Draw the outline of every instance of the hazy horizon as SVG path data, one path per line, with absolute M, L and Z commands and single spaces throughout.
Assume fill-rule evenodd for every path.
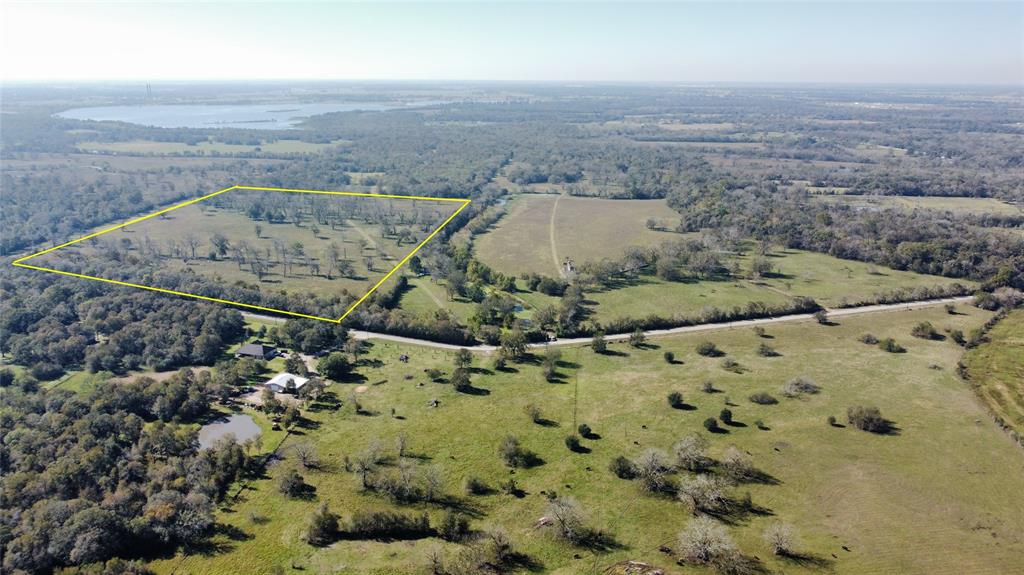
M 491 3 L 259 3 L 169 4 L 35 3 L 4 3 L 1 77 L 4 82 L 162 81 L 203 82 L 236 81 L 442 81 L 531 83 L 728 84 L 1021 85 L 1024 81 L 1024 6 L 1014 2 L 810 3 L 735 2 L 722 3 L 614 4 L 557 3 L 533 4 Z

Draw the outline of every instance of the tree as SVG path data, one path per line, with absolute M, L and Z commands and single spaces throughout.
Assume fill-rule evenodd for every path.
M 501 334 L 500 343 L 500 353 L 513 360 L 519 360 L 525 355 L 527 347 L 527 342 L 525 334 L 518 328 L 514 328 Z
M 604 354 L 607 350 L 607 344 L 603 332 L 597 332 L 592 336 L 591 347 L 595 353 Z
M 941 339 L 941 336 L 934 326 L 929 322 L 925 321 L 917 324 L 912 328 L 911 335 L 918 338 L 934 340 L 935 339 Z
M 565 445 L 569 450 L 574 452 L 578 452 L 582 451 L 582 446 L 579 437 L 575 435 L 568 435 L 565 439 Z
M 583 509 L 573 497 L 556 497 L 548 502 L 546 515 L 552 519 L 555 532 L 557 536 L 572 544 L 577 544 L 585 540 L 588 534 L 585 526 Z
M 443 539 L 450 542 L 459 542 L 465 539 L 469 535 L 470 531 L 469 520 L 463 515 L 454 511 L 448 510 L 443 517 L 441 523 L 437 528 L 439 536 Z
M 709 517 L 703 516 L 691 520 L 686 529 L 679 533 L 678 538 L 679 553 L 685 560 L 698 563 L 708 563 L 714 559 L 734 552 L 736 548 L 732 539 L 724 527 Z
M 303 442 L 293 446 L 292 450 L 301 466 L 305 469 L 315 468 L 319 466 L 319 459 L 315 449 L 311 444 Z
M 763 538 L 768 545 L 773 554 L 784 556 L 792 555 L 797 545 L 797 537 L 794 529 L 791 525 L 780 522 L 773 522 L 766 527 L 763 534 Z
M 704 341 L 697 346 L 696 351 L 699 355 L 706 357 L 718 357 L 725 354 L 712 342 L 708 341 Z
M 636 348 L 642 347 L 646 341 L 646 337 L 643 331 L 639 328 L 636 328 L 631 334 L 629 338 L 629 345 Z
M 297 352 L 293 351 L 285 361 L 285 370 L 289 373 L 295 374 L 304 377 L 308 374 L 308 369 L 305 361 Z
M 337 534 L 339 526 L 338 516 L 330 511 L 326 502 L 323 502 L 318 509 L 311 517 L 306 533 L 306 540 L 310 545 L 317 546 L 324 546 L 333 542 Z
M 549 347 L 546 348 L 542 365 L 542 369 L 545 379 L 549 381 L 555 378 L 557 371 L 557 364 L 561 357 L 561 352 L 558 348 Z
M 674 353 L 670 351 L 666 351 L 663 355 L 665 361 L 669 364 L 674 364 L 675 362 L 675 357 Z
M 214 247 L 218 255 L 222 257 L 226 256 L 230 247 L 230 243 L 227 238 L 221 232 L 215 232 L 211 237 L 210 242 Z
M 470 367 L 472 363 L 472 353 L 468 349 L 460 348 L 456 354 L 454 360 L 454 365 L 456 369 L 466 369 Z
M 468 369 L 462 368 L 456 368 L 453 372 L 450 381 L 455 389 L 460 392 L 467 392 L 472 389 L 472 387 Z
M 641 488 L 650 493 L 659 493 L 665 491 L 669 484 L 669 474 L 672 470 L 672 466 L 667 456 L 663 451 L 654 448 L 645 450 L 634 462 L 637 477 L 640 481 Z
M 678 498 L 694 512 L 713 512 L 719 510 L 727 501 L 725 490 L 727 486 L 726 481 L 719 477 L 706 474 L 701 474 L 684 479 L 679 486 L 677 494 Z
M 703 425 L 704 428 L 709 431 L 714 432 L 718 431 L 719 429 L 717 421 L 715 418 L 711 417 L 704 420 Z
M 817 310 L 813 315 L 814 319 L 821 325 L 830 325 L 830 320 L 826 311 L 824 310 Z
M 351 366 L 343 353 L 339 352 L 333 352 L 319 359 L 317 366 L 317 371 L 328 378 L 336 381 L 340 381 L 346 378 L 351 372 Z
M 683 437 L 673 445 L 673 450 L 676 460 L 676 465 L 683 469 L 693 472 L 700 472 L 705 470 L 709 463 L 706 453 L 708 442 L 704 437 L 696 434 L 692 434 Z
M 254 225 L 254 229 L 255 233 L 257 239 L 261 238 L 262 230 L 263 232 L 263 226 L 258 223 Z

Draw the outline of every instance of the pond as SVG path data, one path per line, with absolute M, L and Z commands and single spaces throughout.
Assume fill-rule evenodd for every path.
M 228 417 L 203 426 L 199 432 L 199 439 L 200 449 L 206 449 L 212 447 L 217 440 L 229 434 L 233 434 L 238 442 L 243 442 L 261 435 L 261 430 L 251 416 L 243 414 L 234 414 Z
M 293 129 L 303 119 L 315 115 L 338 112 L 359 111 L 383 111 L 409 106 L 423 106 L 444 103 L 439 101 L 417 101 L 406 104 L 394 102 L 317 102 L 313 103 L 283 102 L 268 104 L 211 104 L 137 105 L 76 108 L 61 112 L 57 116 L 70 119 L 100 121 L 118 121 L 159 128 L 204 128 L 277 129 Z

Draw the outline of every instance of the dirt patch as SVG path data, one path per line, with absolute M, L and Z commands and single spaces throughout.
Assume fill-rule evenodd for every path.
M 367 391 L 368 390 L 368 386 L 364 385 L 359 385 L 361 386 L 356 387 L 354 391 L 357 393 L 363 393 Z

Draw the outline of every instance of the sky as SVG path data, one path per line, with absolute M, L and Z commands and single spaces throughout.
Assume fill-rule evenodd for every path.
M 1024 2 L 793 2 L 566 3 L 294 2 L 154 3 L 26 2 L 0 1 L 0 81 L 78 80 L 443 80 L 597 82 L 785 82 L 956 84 L 1024 84 Z

